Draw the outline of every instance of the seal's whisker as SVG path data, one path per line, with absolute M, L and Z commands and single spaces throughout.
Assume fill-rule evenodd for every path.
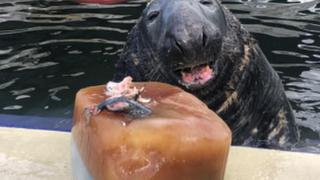
M 155 68 L 153 69 L 146 74 L 147 76 L 151 78 L 156 74 L 157 70 L 157 68 Z
M 149 79 L 156 80 L 160 78 L 160 74 L 158 73 L 161 67 L 162 67 L 161 63 L 158 64 L 154 67 L 156 68 L 151 69 L 151 70 L 147 75 L 151 78 Z M 154 78 L 157 74 L 157 78 L 154 79 Z
M 156 77 L 155 76 L 154 80 L 157 81 L 160 79 L 161 75 L 159 72 Z

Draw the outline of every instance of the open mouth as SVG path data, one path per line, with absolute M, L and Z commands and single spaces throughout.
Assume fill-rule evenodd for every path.
M 182 68 L 175 70 L 175 74 L 179 77 L 179 83 L 183 85 L 187 88 L 195 88 L 200 87 L 208 83 L 214 76 L 214 71 L 212 67 L 212 63 L 205 63 L 203 64 L 197 65 L 189 67 Z

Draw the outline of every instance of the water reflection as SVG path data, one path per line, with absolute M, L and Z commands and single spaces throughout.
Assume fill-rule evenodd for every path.
M 127 3 L 111 5 L 85 4 L 80 4 L 74 1 L 58 0 L 1 0 L 0 8 L 0 113 L 6 113 L 51 116 L 64 116 L 69 118 L 72 114 L 73 102 L 75 93 L 78 89 L 86 86 L 104 83 L 110 79 L 114 71 L 114 63 L 118 58 L 126 39 L 127 33 L 139 17 L 141 12 L 145 5 L 145 1 L 131 1 Z M 320 0 L 242 0 L 224 0 L 223 2 L 241 21 L 244 25 L 256 38 L 267 57 L 283 80 L 287 94 L 293 106 L 303 137 L 298 149 L 315 152 L 320 152 L 319 142 L 320 136 L 320 22 Z

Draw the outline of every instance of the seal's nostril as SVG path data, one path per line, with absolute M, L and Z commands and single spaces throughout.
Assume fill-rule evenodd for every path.
M 175 39 L 174 41 L 175 43 L 176 48 L 183 54 L 184 54 L 184 52 L 183 48 L 179 42 Z
M 205 32 L 203 32 L 202 39 L 202 44 L 204 48 L 207 44 L 207 36 Z
M 148 14 L 148 19 L 149 21 L 153 21 L 157 16 L 158 18 L 158 16 L 160 12 L 158 11 L 153 11 Z
M 210 0 L 200 0 L 200 3 L 204 5 L 211 5 L 212 3 L 212 1 Z

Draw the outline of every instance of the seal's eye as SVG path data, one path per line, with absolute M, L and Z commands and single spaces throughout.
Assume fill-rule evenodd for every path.
M 157 16 L 158 18 L 158 16 L 160 12 L 158 11 L 153 11 L 149 13 L 147 17 L 149 21 L 153 21 Z
M 200 3 L 204 5 L 211 5 L 212 3 L 212 1 L 210 0 L 200 0 Z

